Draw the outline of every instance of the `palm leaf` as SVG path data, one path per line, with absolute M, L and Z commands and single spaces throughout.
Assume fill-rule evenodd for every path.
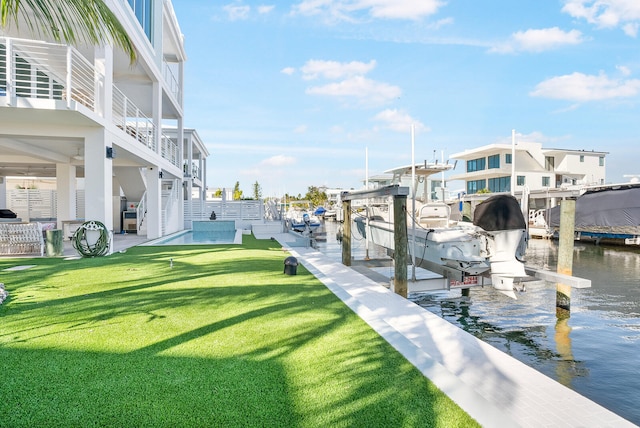
M 17 27 L 21 17 L 33 33 L 44 35 L 50 37 L 59 42 L 74 44 L 82 41 L 92 44 L 108 43 L 110 42 L 124 50 L 130 58 L 131 63 L 135 63 L 137 55 L 133 44 L 126 31 L 113 13 L 102 0 L 0 0 L 0 27 L 5 28 L 12 23 Z

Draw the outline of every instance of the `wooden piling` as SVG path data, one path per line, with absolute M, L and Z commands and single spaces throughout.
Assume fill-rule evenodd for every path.
M 396 195 L 393 202 L 394 228 L 394 292 L 399 295 L 405 298 L 407 297 L 407 265 L 408 261 L 407 254 L 407 249 L 408 243 L 407 234 L 406 195 Z
M 351 223 L 351 201 L 346 199 L 343 203 L 343 224 L 342 247 L 342 261 L 343 265 L 347 266 L 351 266 Z
M 572 270 L 574 243 L 575 215 L 575 200 L 562 200 L 560 204 L 560 220 L 559 243 L 557 272 L 566 275 L 572 275 Z M 557 282 L 556 299 L 556 312 L 559 317 L 569 317 L 571 296 L 571 286 Z

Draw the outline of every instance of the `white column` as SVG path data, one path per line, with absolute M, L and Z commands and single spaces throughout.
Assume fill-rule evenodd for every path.
M 201 156 L 200 166 L 201 168 L 201 176 L 202 186 L 200 198 L 202 201 L 206 201 L 207 181 L 206 179 L 207 175 L 207 168 L 206 159 L 207 158 L 202 155 Z
M 156 144 L 155 151 L 161 154 L 162 144 L 162 87 L 156 80 L 152 85 L 152 119 L 154 126 L 154 133 L 153 137 Z
M 184 146 L 184 120 L 181 116 L 177 121 L 177 127 L 176 142 L 178 150 L 178 156 L 180 160 L 180 168 L 183 169 L 185 161 Z M 183 177 L 181 178 L 181 182 L 184 183 L 185 175 L 189 175 L 186 188 L 187 194 L 185 200 L 189 201 L 188 210 L 187 214 L 190 219 L 193 215 L 193 205 L 191 201 L 191 194 L 192 186 L 191 188 L 192 179 L 190 178 L 191 170 L 187 168 L 187 173 L 183 173 Z M 177 212 L 180 217 L 180 224 L 185 225 L 185 204 L 182 200 Z
M 147 188 L 146 192 L 147 198 L 147 212 L 145 221 L 147 222 L 147 238 L 151 239 L 155 239 L 162 236 L 162 223 L 161 200 L 161 180 L 159 176 L 159 169 L 154 166 L 146 169 L 146 184 Z
M 113 193 L 112 189 L 113 175 L 112 159 L 106 158 L 106 147 L 110 146 L 105 129 L 101 129 L 86 137 L 84 150 L 85 156 L 85 220 L 96 220 L 102 222 L 108 230 L 113 230 Z
M 57 163 L 56 168 L 57 206 L 57 228 L 62 229 L 62 221 L 76 219 L 76 192 L 77 188 L 76 183 L 76 166 L 66 163 Z
M 94 59 L 95 73 L 94 77 L 96 96 L 96 104 L 95 111 L 109 122 L 112 120 L 113 90 L 113 50 L 111 46 L 97 46 L 94 50 Z

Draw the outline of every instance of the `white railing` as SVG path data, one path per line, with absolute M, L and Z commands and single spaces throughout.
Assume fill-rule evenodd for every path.
M 136 209 L 136 218 L 137 226 L 136 228 L 137 232 L 143 231 L 143 225 L 146 219 L 147 213 L 147 208 L 146 204 L 147 196 L 146 190 L 140 199 L 140 200 Z
M 179 84 L 169 63 L 165 60 L 163 60 L 163 76 L 164 80 L 168 86 L 169 90 L 174 96 L 177 102 L 179 103 L 181 102 L 180 97 L 181 94 Z
M 92 111 L 96 112 L 96 79 L 104 80 L 93 65 L 75 49 L 69 46 L 38 41 L 0 37 L 0 96 L 6 96 L 12 99 L 17 97 L 62 100 L 69 106 L 72 100 L 83 105 Z M 141 110 L 114 85 L 113 90 L 113 108 L 112 115 L 114 124 L 129 135 L 156 153 L 158 149 L 155 139 L 155 125 Z M 178 145 L 163 134 L 160 151 L 162 157 L 168 160 L 175 166 L 180 167 Z M 177 83 L 171 73 L 172 85 Z
M 154 140 L 155 128 L 153 121 L 143 114 L 141 110 L 117 88 L 113 87 L 113 111 L 112 116 L 114 124 L 128 134 L 153 151 L 156 151 L 156 145 Z
M 191 165 L 187 160 L 183 165 L 183 171 L 184 175 L 193 178 L 200 179 L 200 170 L 199 166 L 195 163 L 192 162 Z M 188 168 L 190 164 L 191 168 Z
M 174 142 L 171 138 L 164 134 L 161 134 L 161 156 L 165 159 L 169 160 L 174 166 L 180 167 L 181 160 L 180 159 L 180 153 L 178 145 Z
M 91 110 L 95 111 L 95 69 L 84 57 L 71 47 L 63 45 L 47 43 L 38 41 L 0 37 L 0 95 L 5 95 L 11 97 L 18 97 L 65 100 L 69 103 L 73 100 L 85 106 Z

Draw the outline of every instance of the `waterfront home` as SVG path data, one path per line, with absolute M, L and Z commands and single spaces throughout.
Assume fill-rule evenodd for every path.
M 194 130 L 185 130 L 183 98 L 185 52 L 183 39 L 171 1 L 134 0 L 104 0 L 122 24 L 135 46 L 137 61 L 132 65 L 129 56 L 119 48 L 107 44 L 96 46 L 81 44 L 70 46 L 56 43 L 30 32 L 27 25 L 9 27 L 0 36 L 0 208 L 14 208 L 23 221 L 34 221 L 43 215 L 33 214 L 33 203 L 43 203 L 42 197 L 37 201 L 26 193 L 26 207 L 15 203 L 5 177 L 55 177 L 56 191 L 48 203 L 47 217 L 60 229 L 66 222 L 87 219 L 100 221 L 110 230 L 118 232 L 124 225 L 123 211 L 129 211 L 127 227 L 152 239 L 184 229 L 184 200 L 191 200 L 194 193 L 204 200 L 206 150 Z
M 465 191 L 467 195 L 473 195 L 485 189 L 492 193 L 511 192 L 512 188 L 515 194 L 521 194 L 524 190 L 531 193 L 532 202 L 537 200 L 542 205 L 537 208 L 547 208 L 555 205 L 555 198 L 574 197 L 579 196 L 579 189 L 586 186 L 604 184 L 606 179 L 605 162 L 607 152 L 548 148 L 543 148 L 542 144 L 533 142 L 517 142 L 513 144 L 491 144 L 451 155 L 452 159 L 463 161 L 466 169 L 463 173 L 448 177 L 448 180 L 461 180 L 465 182 Z

